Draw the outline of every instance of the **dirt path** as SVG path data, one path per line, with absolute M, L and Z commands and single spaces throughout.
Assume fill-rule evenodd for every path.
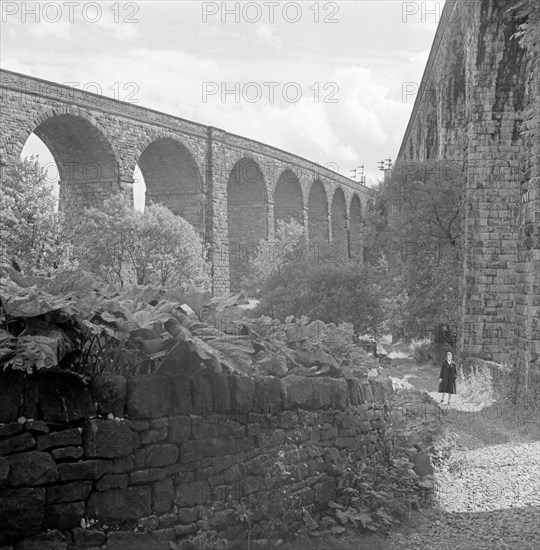
M 426 404 L 422 413 L 441 422 L 442 432 L 435 446 L 448 452 L 446 459 L 436 466 L 436 506 L 416 514 L 408 525 L 392 533 L 386 542 L 388 550 L 515 550 L 540 548 L 540 426 L 537 407 L 513 407 L 506 404 L 494 403 L 487 407 L 483 396 L 470 396 L 466 399 L 453 399 L 449 408 L 438 405 L 439 394 L 432 391 L 437 388 L 439 367 L 417 365 L 411 360 L 395 360 L 385 370 L 391 376 L 431 395 L 433 399 Z
M 416 393 L 410 403 L 414 425 L 438 423 L 441 429 L 434 445 L 438 451 L 439 460 L 434 463 L 436 487 L 434 505 L 413 513 L 406 525 L 393 531 L 386 537 L 359 535 L 355 531 L 338 538 L 326 537 L 322 540 L 300 539 L 285 548 L 289 550 L 530 550 L 540 548 L 540 421 L 538 408 L 513 407 L 497 402 L 487 406 L 485 396 L 472 395 L 455 397 L 450 408 L 439 406 L 440 395 L 433 391 L 438 385 L 439 367 L 427 365 L 420 366 L 411 358 L 394 359 L 382 370 L 394 379 L 395 385 L 403 388 L 402 402 L 408 387 L 426 393 L 425 402 L 420 403 Z

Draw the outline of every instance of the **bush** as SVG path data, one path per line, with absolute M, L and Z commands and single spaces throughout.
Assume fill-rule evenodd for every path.
M 448 345 L 438 344 L 432 341 L 428 338 L 424 338 L 422 339 L 415 339 L 409 344 L 409 348 L 415 360 L 421 364 L 433 363 L 438 365 L 444 361 L 447 352 L 453 350 Z
M 492 404 L 495 400 L 495 394 L 492 379 L 492 374 L 489 368 L 485 365 L 473 365 L 468 369 L 466 373 L 461 365 L 458 369 L 458 374 L 456 382 L 457 393 L 465 400 L 473 399 L 480 400 L 487 405 Z
M 291 315 L 298 318 L 306 316 L 312 319 L 318 319 L 328 323 L 352 323 L 355 332 L 360 333 L 378 334 L 383 320 L 383 310 L 381 304 L 380 289 L 376 282 L 374 273 L 370 269 L 347 264 L 332 265 L 299 263 L 284 265 L 279 272 L 273 275 L 263 288 L 261 300 L 257 313 L 283 320 Z
M 153 203 L 143 212 L 134 211 L 130 201 L 120 193 L 104 201 L 102 208 L 87 208 L 78 222 L 77 241 L 81 265 L 98 276 L 104 282 L 121 286 L 132 284 L 142 285 L 149 284 L 172 287 L 194 287 L 205 291 L 209 286 L 209 270 L 204 258 L 205 250 L 201 238 L 187 221 L 173 213 L 163 205 Z
M 76 267 L 71 257 L 71 241 L 63 213 L 56 211 L 56 200 L 52 187 L 48 182 L 46 172 L 40 165 L 37 158 L 32 157 L 2 170 L 0 190 L 0 257 L 4 260 L 10 259 L 19 271 L 29 274 L 43 274 Z

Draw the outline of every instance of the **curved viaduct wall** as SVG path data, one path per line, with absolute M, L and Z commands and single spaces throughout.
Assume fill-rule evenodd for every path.
M 540 147 L 540 40 L 536 40 L 536 51 L 527 51 L 513 37 L 521 21 L 516 21 L 507 9 L 513 4 L 503 0 L 447 0 L 397 161 L 405 165 L 408 160 L 445 160 L 464 168 L 465 216 L 463 222 L 465 252 L 462 282 L 462 317 L 460 344 L 463 351 L 473 355 L 500 360 L 517 359 L 525 386 L 538 376 L 540 345 L 540 238 Z
M 48 146 L 56 161 L 60 177 L 60 208 L 64 210 L 99 204 L 113 193 L 120 191 L 132 194 L 133 173 L 138 164 L 146 182 L 146 201 L 160 202 L 189 221 L 211 246 L 214 288 L 215 293 L 224 293 L 235 286 L 250 253 L 261 238 L 273 237 L 276 220 L 296 218 L 304 227 L 313 261 L 363 261 L 363 210 L 372 193 L 369 189 L 330 170 L 276 148 L 213 128 L 155 111 L 58 84 L 7 71 L 0 71 L 1 111 L 0 132 L 1 136 L 0 163 L 5 166 L 17 161 L 28 138 L 33 132 Z

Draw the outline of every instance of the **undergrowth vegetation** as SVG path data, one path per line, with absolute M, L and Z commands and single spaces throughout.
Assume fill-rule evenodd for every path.
M 247 303 L 246 294 L 240 293 L 222 298 L 216 298 L 205 292 L 142 286 L 119 290 L 99 283 L 91 274 L 83 271 L 62 272 L 51 278 L 22 275 L 8 264 L 3 264 L 0 282 L 0 366 L 30 373 L 44 369 L 66 369 L 84 375 L 100 372 L 112 372 L 130 375 L 171 373 L 186 368 L 206 368 L 216 372 L 240 372 L 244 374 L 282 376 L 292 373 L 308 376 L 365 377 L 370 368 L 377 365 L 376 359 L 354 342 L 354 332 L 351 324 L 328 324 L 303 317 L 296 319 L 290 316 L 281 321 L 269 317 L 247 318 L 238 305 Z

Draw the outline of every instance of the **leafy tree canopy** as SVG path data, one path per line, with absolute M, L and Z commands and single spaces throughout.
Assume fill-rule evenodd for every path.
M 189 286 L 205 289 L 209 284 L 209 272 L 205 256 L 205 249 L 201 238 L 187 221 L 173 213 L 163 205 L 153 204 L 146 208 L 145 212 L 135 211 L 130 202 L 124 195 L 119 194 L 106 200 L 101 209 L 93 208 L 86 209 L 80 223 L 77 233 L 78 249 L 81 265 L 100 276 L 102 280 L 110 284 L 117 284 L 122 287 L 126 284 L 151 284 L 163 286 Z
M 418 336 L 421 328 L 434 331 L 438 323 L 457 324 L 459 305 L 459 282 L 463 257 L 463 177 L 461 165 L 442 161 L 413 162 L 407 161 L 397 165 L 385 182 L 379 185 L 377 198 L 373 210 L 368 213 L 366 241 L 369 245 L 367 257 L 380 273 L 380 281 L 385 289 L 385 316 L 387 320 L 387 329 L 394 333 L 406 333 L 410 336 Z
M 47 180 L 46 173 L 40 165 L 37 157 L 31 157 L 2 169 L 0 193 L 0 255 L 2 259 L 12 261 L 23 271 L 30 273 L 43 273 L 72 267 L 73 263 L 70 257 L 70 237 L 63 214 L 56 211 L 56 201 L 52 186 Z

